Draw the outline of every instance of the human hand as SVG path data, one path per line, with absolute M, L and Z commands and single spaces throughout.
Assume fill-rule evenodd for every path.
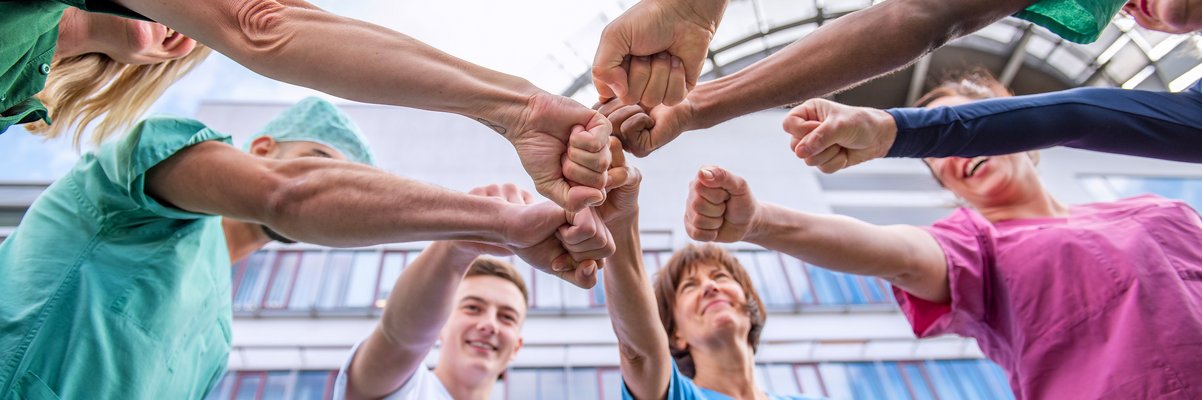
M 538 192 L 570 211 L 575 212 L 604 201 L 605 180 L 610 161 L 608 145 L 612 129 L 609 120 L 599 113 L 565 97 L 542 92 L 531 96 L 522 117 L 511 131 L 498 127 L 515 148 L 524 168 L 531 175 Z
M 499 198 L 515 207 L 503 215 L 505 230 L 505 250 L 521 258 L 536 269 L 556 276 L 582 288 L 593 287 L 596 282 L 595 272 L 599 265 L 597 261 L 613 253 L 613 243 L 603 225 L 597 230 L 595 221 L 587 218 L 590 213 L 579 213 L 570 222 L 566 211 L 552 202 L 534 203 L 533 195 L 511 184 L 482 186 L 471 190 L 469 194 Z M 559 228 L 569 223 L 583 226 L 596 232 L 591 236 L 581 238 L 577 244 L 591 250 L 573 253 L 565 248 L 555 235 Z M 473 250 L 496 250 L 483 244 Z M 607 254 L 605 248 L 607 243 L 609 247 Z M 606 244 L 597 245 L 598 241 Z
M 685 217 L 686 231 L 691 238 L 700 241 L 735 242 L 743 240 L 753 228 L 758 205 L 744 179 L 716 166 L 706 166 L 701 168 L 695 180 L 691 182 Z
M 687 93 L 695 87 L 712 39 L 725 10 L 728 0 L 643 0 L 626 11 L 604 28 L 592 69 L 594 83 L 602 102 L 618 96 L 624 104 L 641 104 L 649 108 L 661 104 L 674 105 L 684 100 Z
M 784 130 L 792 136 L 790 147 L 798 157 L 804 159 L 808 166 L 817 166 L 823 173 L 832 173 L 844 168 L 885 156 L 895 141 L 897 130 L 895 121 L 888 112 L 871 108 L 849 106 L 822 99 L 811 99 L 792 109 L 783 122 Z
M 692 121 L 695 110 L 689 99 L 675 106 L 662 105 L 652 108 L 648 114 L 640 105 L 623 105 L 617 98 L 604 103 L 593 106 L 602 114 L 606 115 L 613 125 L 613 134 L 619 138 L 624 148 L 638 157 L 644 157 L 673 140 L 686 130 L 691 130 L 688 126 Z
M 639 186 L 641 182 L 641 171 L 627 164 L 621 144 L 615 136 L 611 140 L 610 149 L 613 161 L 608 174 L 607 201 L 596 208 L 602 219 L 611 230 L 623 229 L 633 223 L 638 218 L 638 202 Z

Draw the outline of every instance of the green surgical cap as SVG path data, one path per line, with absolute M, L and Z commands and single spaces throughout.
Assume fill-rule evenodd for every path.
M 285 110 L 271 121 L 256 135 L 247 142 L 247 148 L 259 137 L 268 136 L 280 142 L 305 141 L 319 143 L 330 147 L 340 152 L 351 161 L 371 165 L 375 165 L 370 149 L 356 124 L 352 121 L 333 104 L 315 97 L 308 97 Z

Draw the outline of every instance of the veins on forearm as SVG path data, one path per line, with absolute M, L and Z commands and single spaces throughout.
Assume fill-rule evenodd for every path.
M 476 120 L 484 125 L 502 135 L 506 135 L 508 131 L 506 128 L 500 125 L 482 118 L 476 118 Z

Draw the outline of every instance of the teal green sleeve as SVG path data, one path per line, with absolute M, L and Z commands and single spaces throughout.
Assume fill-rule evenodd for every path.
M 231 140 L 229 136 L 215 131 L 195 120 L 171 117 L 153 117 L 138 123 L 127 136 L 107 143 L 96 152 L 94 165 L 103 171 L 103 177 L 109 184 L 108 190 L 98 187 L 94 190 L 84 191 L 87 196 L 97 196 L 92 200 L 111 221 L 119 225 L 124 221 L 134 221 L 147 217 L 182 219 L 202 218 L 208 215 L 185 211 L 159 202 L 147 193 L 145 175 L 150 169 L 171 157 L 181 150 L 198 143 L 214 140 L 229 144 Z
M 1097 40 L 1105 28 L 1127 1 L 1123 0 L 1042 0 L 1015 14 L 1014 16 L 1044 27 L 1068 41 L 1083 44 L 1091 43 Z

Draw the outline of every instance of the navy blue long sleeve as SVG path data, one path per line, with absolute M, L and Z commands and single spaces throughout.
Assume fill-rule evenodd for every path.
M 999 155 L 1058 146 L 1202 164 L 1202 80 L 1179 94 L 1111 88 L 1082 88 L 1043 94 L 984 100 L 956 106 L 927 109 L 919 108 L 898 108 L 886 110 L 895 118 L 898 129 L 896 141 L 886 157 L 929 157 Z

